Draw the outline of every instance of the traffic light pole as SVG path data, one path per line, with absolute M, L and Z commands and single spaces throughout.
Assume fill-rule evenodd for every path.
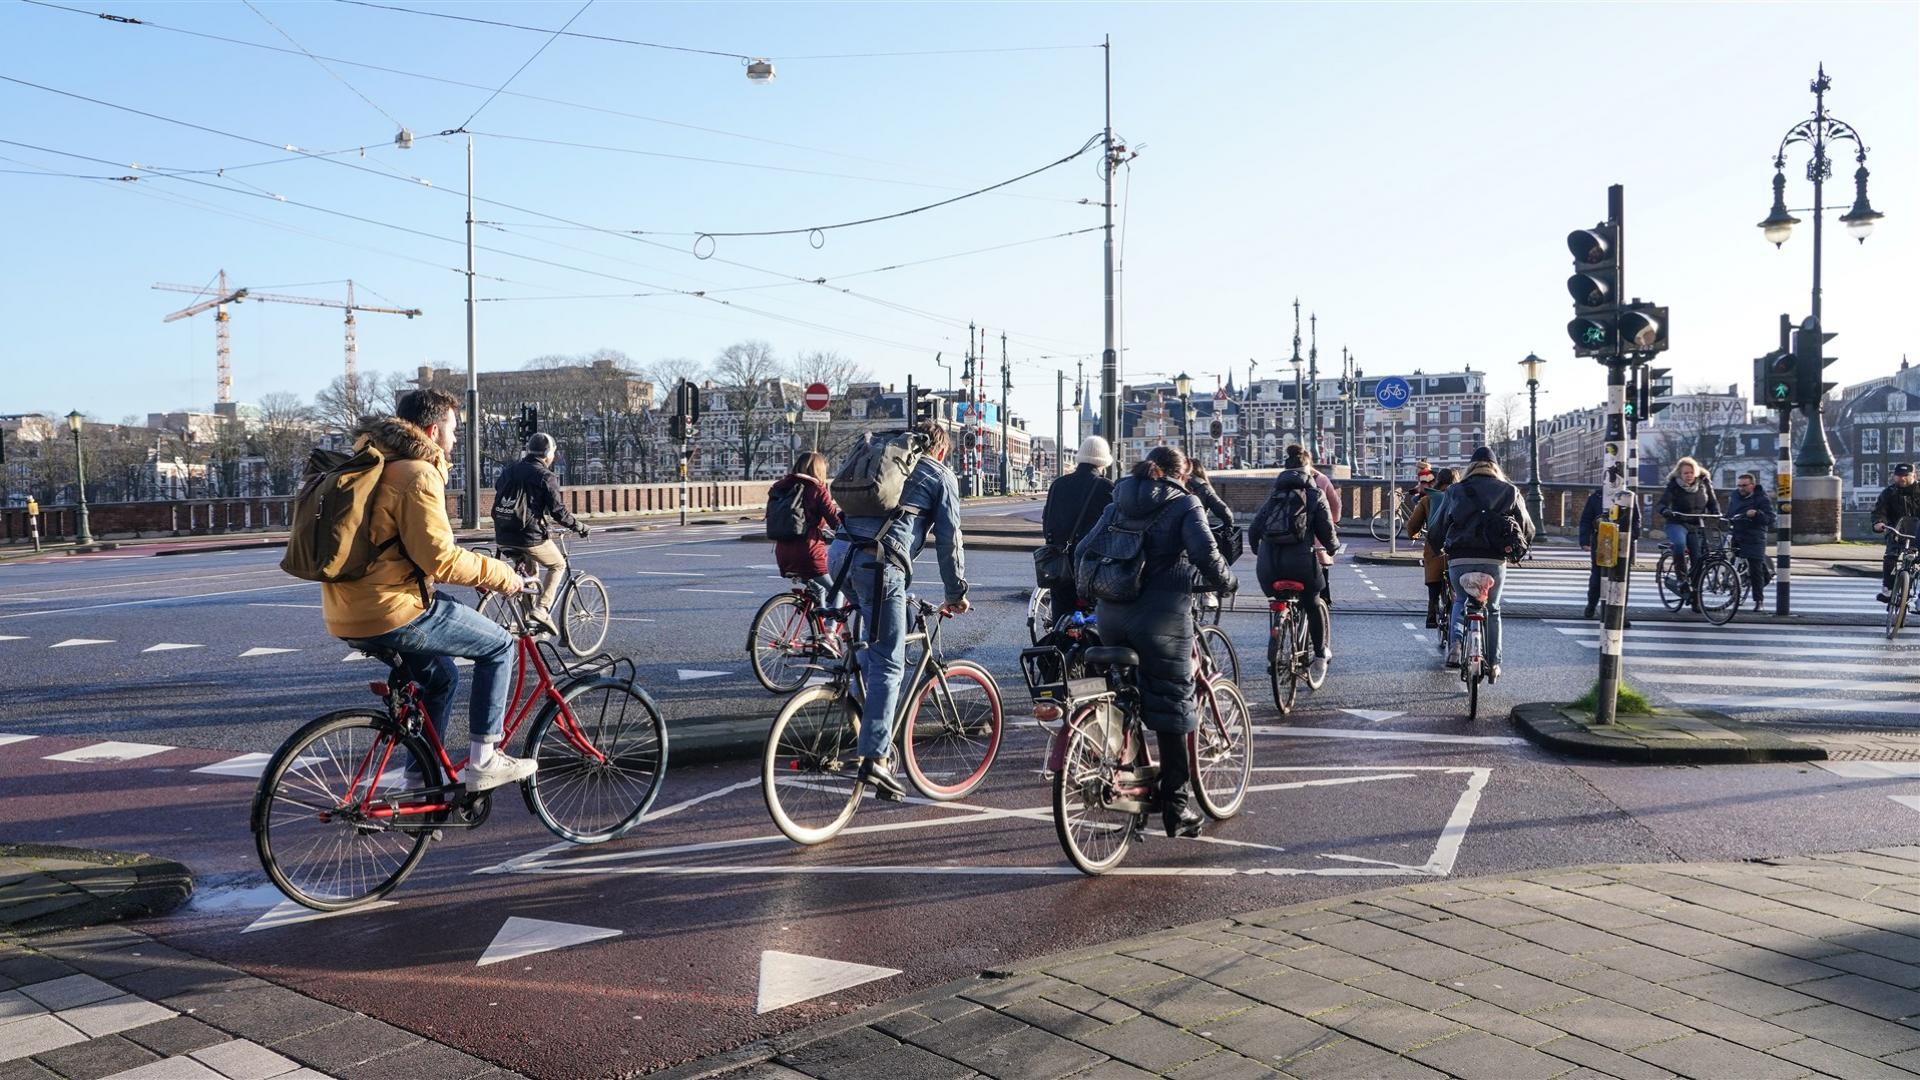
M 1791 539 L 1793 482 L 1793 465 L 1791 457 L 1791 408 L 1777 409 L 1778 423 L 1776 439 L 1776 597 L 1775 616 L 1784 617 L 1791 615 L 1790 600 Z
M 1608 403 L 1606 420 L 1603 504 L 1617 530 L 1630 530 L 1636 505 L 1634 478 L 1628 470 L 1634 459 L 1625 420 L 1629 365 L 1627 357 L 1617 354 L 1603 358 L 1607 368 Z M 1613 724 L 1616 720 L 1617 697 L 1622 678 L 1624 636 L 1632 562 L 1632 540 L 1624 545 L 1615 544 L 1614 561 L 1603 582 L 1603 626 L 1600 645 L 1600 665 L 1595 707 L 1595 724 Z M 1618 184 L 1608 187 L 1608 217 L 1615 239 L 1614 323 L 1617 327 L 1620 297 L 1625 296 L 1624 188 Z

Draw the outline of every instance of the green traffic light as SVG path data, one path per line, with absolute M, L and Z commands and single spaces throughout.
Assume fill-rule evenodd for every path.
M 1604 344 L 1606 340 L 1606 333 L 1601 327 L 1589 324 L 1582 331 L 1583 340 L 1585 344 L 1594 345 Z

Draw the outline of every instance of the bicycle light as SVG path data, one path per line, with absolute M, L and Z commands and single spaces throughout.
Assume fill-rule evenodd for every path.
M 1035 704 L 1032 715 L 1038 721 L 1044 724 L 1059 721 L 1062 717 L 1062 710 L 1059 705 L 1051 702 L 1040 702 Z

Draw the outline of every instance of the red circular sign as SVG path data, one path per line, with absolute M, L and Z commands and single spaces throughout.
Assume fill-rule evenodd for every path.
M 830 391 L 826 384 L 816 381 L 807 387 L 804 398 L 804 403 L 809 410 L 818 411 L 827 409 L 831 401 Z

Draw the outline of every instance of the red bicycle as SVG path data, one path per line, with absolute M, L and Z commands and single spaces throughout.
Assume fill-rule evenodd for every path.
M 466 759 L 452 760 L 424 706 L 422 691 L 395 652 L 361 649 L 390 666 L 389 678 L 367 684 L 385 708 L 337 710 L 308 723 L 286 740 L 270 759 L 252 804 L 251 825 L 262 866 L 288 898 L 315 910 L 337 911 L 374 901 L 395 889 L 423 858 L 428 844 L 448 828 L 478 828 L 490 814 L 492 791 L 470 793 L 457 779 Z M 535 640 L 522 619 L 515 644 L 517 665 L 500 745 L 509 745 L 519 728 L 531 722 L 523 753 L 538 762 L 538 771 L 519 785 L 529 811 L 554 834 L 576 844 L 600 843 L 621 836 L 639 822 L 656 798 L 667 761 L 667 732 L 658 706 L 634 681 L 633 661 L 604 653 L 569 666 L 549 642 Z
M 747 649 L 755 676 L 766 689 L 779 695 L 798 691 L 812 675 L 825 671 L 827 665 L 846 654 L 860 638 L 859 613 L 851 604 L 836 609 L 817 606 L 812 591 L 792 575 L 788 577 L 797 583 L 789 592 L 770 597 L 755 613 Z

